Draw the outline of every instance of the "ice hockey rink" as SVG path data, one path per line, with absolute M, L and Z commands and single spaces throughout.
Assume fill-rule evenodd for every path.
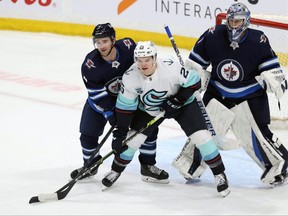
M 7 215 L 287 215 L 288 186 L 271 189 L 271 187 L 260 182 L 261 170 L 247 155 L 242 149 L 226 151 L 221 151 L 230 185 L 231 193 L 225 199 L 219 196 L 214 185 L 214 178 L 208 168 L 199 180 L 194 182 L 187 182 L 171 164 L 185 143 L 186 137 L 174 120 L 166 120 L 160 128 L 157 155 L 157 165 L 170 173 L 170 183 L 166 185 L 148 183 L 141 181 L 139 161 L 136 154 L 134 159 L 112 188 L 103 193 L 101 181 L 105 173 L 109 171 L 113 156 L 109 157 L 101 166 L 97 175 L 88 180 L 77 182 L 64 200 L 43 203 L 29 204 L 29 199 L 42 193 L 50 193 L 54 192 L 66 184 L 69 180 L 70 171 L 82 165 L 82 158 L 79 140 L 79 123 L 83 104 L 86 100 L 87 94 L 81 79 L 80 68 L 85 55 L 93 49 L 91 38 L 65 36 L 43 33 L 34 33 L 10 31 L 0 31 L 0 97 L 1 105 L 0 112 L 1 144 L 0 151 L 1 169 L 0 189 L 0 215 Z M 288 146 L 288 130 L 274 130 L 275 134 Z M 172 47 L 158 47 L 159 54 L 168 54 L 175 55 Z M 111 136 L 100 151 L 103 156 L 111 150 Z M 181 50 L 183 57 L 187 57 L 189 50 Z M 105 132 L 109 129 L 108 125 Z

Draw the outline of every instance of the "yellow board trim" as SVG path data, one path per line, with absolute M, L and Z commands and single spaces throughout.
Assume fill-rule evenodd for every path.
M 34 32 L 46 32 L 59 34 L 66 35 L 74 35 L 87 37 L 91 37 L 91 34 L 95 26 L 91 25 L 70 23 L 35 20 L 22 19 L 8 18 L 0 18 L 0 29 L 5 30 L 12 30 Z M 157 44 L 163 46 L 171 46 L 170 40 L 168 38 L 166 34 L 144 31 L 127 29 L 119 28 L 115 28 L 117 34 L 117 38 L 130 37 L 137 41 L 151 40 Z M 174 38 L 177 43 L 177 47 L 190 50 L 194 45 L 197 39 L 195 38 L 174 35 L 176 36 Z

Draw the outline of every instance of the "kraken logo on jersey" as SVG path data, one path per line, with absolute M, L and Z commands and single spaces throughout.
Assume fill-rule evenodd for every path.
M 167 93 L 167 91 L 157 92 L 157 91 L 153 89 L 149 91 L 143 96 L 143 103 L 150 108 L 146 108 L 147 111 L 157 111 L 159 110 L 159 106 L 162 104 L 165 99 L 165 97 Z
M 122 77 L 120 76 L 121 77 L 116 77 L 111 80 L 105 84 L 105 86 L 109 93 L 110 94 L 114 96 L 117 96 L 120 90 L 120 87 L 122 83 Z
M 232 81 L 242 81 L 244 77 L 244 72 L 242 67 L 239 62 L 236 61 L 232 59 L 226 59 L 219 63 L 219 64 L 217 67 L 217 73 L 218 77 L 222 80 Z

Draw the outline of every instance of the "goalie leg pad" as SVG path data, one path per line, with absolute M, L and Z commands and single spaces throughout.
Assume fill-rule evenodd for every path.
M 269 183 L 275 181 L 274 177 L 280 174 L 283 167 L 283 162 L 285 162 L 280 153 L 274 146 L 270 144 L 267 140 L 262 134 L 254 119 L 249 107 L 249 106 L 246 100 L 240 104 L 232 109 L 235 114 L 235 119 L 232 124 L 232 128 L 235 135 L 241 140 L 241 144 L 244 149 L 248 154 L 259 166 L 264 172 L 262 176 L 262 182 Z M 270 169 L 266 172 L 267 164 L 270 164 Z M 260 152 L 258 146 L 260 146 L 262 150 Z
M 216 134 L 217 135 L 212 135 L 213 139 L 220 150 L 230 150 L 240 148 L 240 141 L 228 135 L 227 131 L 229 131 L 231 124 L 233 121 L 235 114 L 221 103 L 217 100 L 213 98 L 214 99 L 211 99 L 206 107 L 206 110 L 210 118 L 210 120 L 215 130 Z
M 182 150 L 178 156 L 178 157 L 173 160 L 172 165 L 172 166 L 178 170 L 180 174 L 184 176 L 187 180 L 190 179 L 195 179 L 200 177 L 206 169 L 207 167 L 206 163 L 203 161 L 199 151 L 196 147 L 195 144 L 192 143 L 190 138 L 188 138 Z

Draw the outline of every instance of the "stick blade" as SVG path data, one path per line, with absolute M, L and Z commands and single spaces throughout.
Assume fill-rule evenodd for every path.
M 29 200 L 29 204 L 31 204 L 36 203 L 41 201 L 39 200 L 38 196 L 34 196 L 30 198 L 32 199 Z
M 58 197 L 57 193 L 52 193 L 50 194 L 40 194 L 37 196 L 32 197 L 29 202 L 29 204 L 40 202 L 55 201 L 59 200 Z

